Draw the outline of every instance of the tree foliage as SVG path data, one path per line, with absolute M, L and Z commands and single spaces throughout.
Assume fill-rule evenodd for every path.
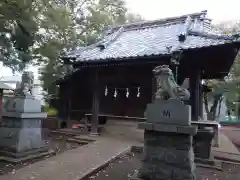
M 8 66 L 14 70 L 19 70 L 23 69 L 25 64 L 31 60 L 31 48 L 32 48 L 36 38 L 38 30 L 38 25 L 36 21 L 36 18 L 38 14 L 38 10 L 36 1 L 16 0 L 2 0 L 0 3 L 0 61 L 2 61 L 4 65 Z
M 224 104 L 225 103 L 229 111 L 230 112 L 234 107 L 233 102 L 236 101 L 236 95 L 240 93 L 239 82 L 240 84 L 240 56 L 239 53 L 236 57 L 233 65 L 228 76 L 223 80 L 211 80 L 205 81 L 205 84 L 210 87 L 211 87 L 212 91 L 204 94 L 204 100 L 205 110 L 207 114 L 207 118 L 210 120 L 215 120 L 219 118 L 221 107 L 222 102 L 225 100 Z M 221 28 L 220 29 L 227 34 L 232 34 L 239 33 L 240 31 L 240 24 L 238 23 L 224 23 L 217 26 L 217 29 Z
M 67 52 L 78 46 L 86 46 L 93 43 L 97 40 L 108 25 L 113 25 L 122 24 L 126 22 L 133 22 L 134 20 L 138 21 L 142 20 L 140 16 L 128 13 L 123 0 L 88 0 L 56 1 L 50 2 L 51 8 L 43 14 L 45 18 L 42 18 L 40 27 L 44 33 L 42 33 L 40 46 L 35 50 L 35 54 L 40 54 L 41 61 L 37 61 L 46 63 L 42 69 L 41 79 L 43 82 L 43 88 L 50 94 L 56 94 L 56 86 L 52 84 L 64 71 L 59 60 L 59 54 Z

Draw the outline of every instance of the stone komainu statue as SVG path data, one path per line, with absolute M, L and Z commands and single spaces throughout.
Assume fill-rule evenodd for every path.
M 188 100 L 190 98 L 190 94 L 188 90 L 181 87 L 177 84 L 174 78 L 172 70 L 170 69 L 168 65 L 163 65 L 155 68 L 153 71 L 155 75 L 157 83 L 157 90 L 155 95 L 155 99 L 157 100 L 161 100 L 176 99 L 182 101 Z
M 34 82 L 34 79 L 33 72 L 23 72 L 22 76 L 22 80 L 20 85 L 19 86 L 15 91 L 15 95 L 26 96 L 31 96 L 32 94 L 32 90 Z

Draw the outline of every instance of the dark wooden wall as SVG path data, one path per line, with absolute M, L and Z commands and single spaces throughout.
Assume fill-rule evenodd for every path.
M 85 113 L 91 113 L 92 107 L 94 72 L 97 68 L 100 82 L 100 101 L 99 112 L 108 114 L 126 116 L 135 116 L 142 117 L 147 103 L 151 101 L 155 86 L 154 87 L 152 69 L 156 66 L 162 64 L 169 64 L 170 57 L 155 57 L 155 59 L 141 59 L 131 60 L 131 62 L 139 62 L 139 64 L 131 65 L 115 65 L 99 67 L 89 67 L 83 68 L 72 75 L 68 79 L 63 81 L 60 85 L 59 104 L 58 110 L 59 112 L 59 116 L 65 118 L 71 115 L 71 118 L 78 119 Z M 200 86 L 199 85 L 201 79 L 211 79 L 224 77 L 229 71 L 237 52 L 235 46 L 230 44 L 219 47 L 204 48 L 185 51 L 182 56 L 178 70 L 178 83 L 181 84 L 186 77 L 191 78 L 191 99 L 189 104 L 191 104 L 194 110 L 192 112 L 196 119 L 200 111 L 198 107 L 200 95 L 198 90 L 193 90 Z M 140 98 L 136 98 L 138 85 L 141 87 L 140 94 L 141 92 Z M 114 88 L 118 88 L 118 95 L 116 99 L 113 96 Z M 107 85 L 109 87 L 108 96 L 104 96 L 104 90 Z M 126 98 L 126 88 L 129 88 L 130 93 L 129 98 Z M 176 68 L 172 65 L 171 68 L 175 74 Z
M 100 113 L 104 113 L 117 115 L 124 116 L 131 116 L 140 117 L 144 115 L 144 111 L 147 103 L 151 102 L 152 92 L 152 66 L 140 65 L 138 66 L 123 66 L 115 67 L 111 68 L 111 67 L 107 68 L 105 72 L 100 72 L 101 80 L 101 90 L 102 90 L 100 98 Z M 104 90 L 107 85 L 108 89 L 108 94 L 106 97 L 104 94 Z M 128 99 L 126 96 L 126 88 L 129 88 L 129 94 L 130 92 Z M 116 87 L 118 94 L 116 98 L 113 97 L 114 93 Z M 138 87 L 140 87 L 140 98 L 137 97 Z
M 100 113 L 107 114 L 123 116 L 131 116 L 142 117 L 147 103 L 151 102 L 152 96 L 152 77 L 153 77 L 151 64 L 148 66 L 144 65 L 134 66 L 128 65 L 130 66 L 120 66 L 98 67 L 99 74 L 100 88 Z M 59 96 L 61 100 L 60 99 L 59 115 L 66 118 L 69 114 L 71 108 L 71 118 L 78 119 L 85 113 L 91 113 L 92 107 L 93 81 L 93 74 L 94 68 L 83 68 L 83 69 L 72 75 L 73 76 L 60 85 L 60 92 Z M 116 87 L 118 94 L 116 98 L 114 98 L 114 91 Z M 126 88 L 129 88 L 129 98 L 126 97 Z M 106 85 L 108 88 L 108 94 L 109 95 L 105 96 L 105 89 Z M 138 99 L 137 95 L 138 87 L 140 87 L 140 96 Z

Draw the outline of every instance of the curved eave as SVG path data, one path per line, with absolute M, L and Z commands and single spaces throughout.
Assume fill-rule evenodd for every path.
M 160 54 L 155 54 L 140 56 L 132 56 L 115 58 L 95 59 L 84 60 L 80 60 L 79 61 L 80 57 L 69 56 L 61 57 L 66 63 L 67 64 L 71 64 L 79 67 L 80 66 L 103 66 L 113 64 L 122 64 L 129 63 L 127 64 L 149 63 L 155 62 L 154 60 L 152 61 L 149 59 L 154 59 L 160 57 L 171 57 L 171 54 L 167 53 L 158 53 Z M 230 42 L 222 44 L 218 44 L 210 46 L 202 47 L 195 48 L 183 49 L 184 52 L 192 52 L 197 51 L 201 49 L 207 49 L 215 47 L 221 47 L 229 44 L 233 44 L 236 45 L 236 48 L 240 48 L 240 41 L 236 41 L 234 42 Z M 139 59 L 139 63 L 138 61 Z
M 149 64 L 170 63 L 170 60 L 171 54 L 161 54 L 157 55 L 145 56 L 130 57 L 126 57 L 115 59 L 97 59 L 85 61 L 76 61 L 76 57 L 61 57 L 66 59 L 64 60 L 69 62 L 66 64 L 72 64 L 74 68 L 79 69 L 77 68 L 92 67 L 117 66 L 121 65 L 121 66 L 125 65 L 142 64 Z M 237 48 L 236 50 L 239 50 L 240 46 L 240 41 L 236 41 L 238 42 L 231 42 L 219 45 L 214 45 L 206 47 L 197 48 L 184 50 L 184 53 L 189 52 L 194 53 L 195 51 L 207 49 L 215 47 L 222 47 L 224 46 L 234 44 L 233 48 Z M 228 75 L 229 71 L 230 70 L 227 70 L 223 72 L 217 72 L 217 74 L 205 74 L 203 75 L 203 79 L 220 79 Z M 62 79 L 59 79 L 57 82 L 58 84 L 63 81 L 67 79 L 72 75 L 71 74 L 67 75 Z M 235 60 L 232 57 L 232 62 L 228 62 L 231 63 Z M 237 51 L 236 51 L 235 55 L 237 55 Z M 161 60 L 158 58 L 161 57 Z M 71 63 L 70 59 L 71 60 L 73 61 Z

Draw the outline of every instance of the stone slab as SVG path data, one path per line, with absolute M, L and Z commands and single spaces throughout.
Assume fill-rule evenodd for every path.
M 3 113 L 3 116 L 5 112 L 28 112 L 30 113 L 41 112 L 41 101 L 38 100 L 33 97 L 21 97 L 15 96 L 17 97 L 13 97 L 8 103 L 6 108 Z
M 20 118 L 32 118 L 30 119 L 36 118 L 40 118 L 44 119 L 47 118 L 47 113 L 43 112 L 30 112 L 26 113 L 16 112 L 4 112 L 3 114 L 3 118 L 5 117 Z
M 196 126 L 178 126 L 177 128 L 177 132 L 180 133 L 193 135 L 197 134 L 198 127 Z
M 27 155 L 29 156 L 19 157 L 4 156 L 0 156 L 0 161 L 3 161 L 11 163 L 23 163 L 29 160 L 40 158 L 46 156 L 51 155 L 56 152 L 52 151 L 54 150 L 50 150 L 48 151 L 40 152 L 33 154 Z
M 41 119 L 28 119 L 14 118 L 8 119 L 2 118 L 2 123 L 0 127 L 0 146 L 2 149 L 6 149 L 11 151 L 14 152 L 19 152 L 19 153 L 32 150 L 35 149 L 41 148 L 45 145 L 42 138 Z
M 148 104 L 145 112 L 146 120 L 146 122 L 153 123 L 167 124 L 176 125 L 190 125 L 191 123 L 191 107 L 188 105 L 186 105 L 179 101 L 174 99 L 170 99 L 172 100 L 168 100 L 156 101 L 152 103 Z
M 8 158 L 15 158 L 15 159 L 28 157 L 29 156 L 36 156 L 38 154 L 45 153 L 49 151 L 49 147 L 47 146 L 43 146 L 37 149 L 33 149 L 28 151 L 19 152 L 11 150 L 0 149 L 0 154 L 5 157 Z
M 189 135 L 185 134 L 169 133 L 165 132 L 149 131 L 145 131 L 144 134 L 144 144 L 147 146 L 152 146 L 169 147 L 169 148 L 174 147 L 175 149 L 184 150 L 188 150 L 192 143 L 192 137 Z
M 153 123 L 141 122 L 139 123 L 138 124 L 138 128 L 141 129 L 149 130 L 153 130 Z
M 218 152 L 233 154 L 238 154 L 240 158 L 240 153 L 238 149 L 229 138 L 230 137 L 228 137 L 223 133 L 219 133 L 219 147 L 213 147 L 212 150 Z M 237 135 L 234 136 L 238 137 Z
M 193 126 L 189 125 L 185 126 L 179 125 L 161 124 L 151 123 L 145 122 L 141 122 L 138 124 L 138 128 L 140 129 L 151 130 L 161 132 L 170 132 L 184 134 L 195 135 L 197 132 L 197 126 Z
M 110 162 L 115 156 L 115 159 L 119 155 L 126 152 L 131 144 L 126 142 L 104 138 L 102 137 L 100 140 L 81 147 L 61 153 L 56 156 L 53 156 L 45 160 L 41 161 L 31 164 L 31 169 L 29 166 L 19 169 L 15 174 L 9 173 L 11 174 L 2 175 L 0 180 L 33 180 L 31 179 L 38 180 L 78 180 L 83 178 L 90 174 L 94 170 Z
M 153 124 L 153 129 L 154 131 L 163 132 L 170 132 L 177 133 L 178 131 L 177 130 L 177 126 L 176 125 L 172 125 L 160 124 Z
M 240 163 L 240 155 L 238 154 L 230 153 L 215 151 L 213 151 L 214 158 L 225 161 L 233 162 L 238 163 Z
M 196 169 L 194 159 L 194 155 L 192 145 L 192 139 L 193 139 L 191 134 L 186 134 L 177 132 L 177 125 L 168 125 L 164 124 L 161 126 L 163 124 L 157 124 L 162 131 L 164 128 L 164 132 L 152 130 L 145 130 L 144 135 L 144 148 L 143 155 L 142 166 L 139 170 L 138 177 L 142 179 L 167 180 L 195 180 L 195 170 Z M 166 130 L 166 127 L 170 127 L 170 130 Z

